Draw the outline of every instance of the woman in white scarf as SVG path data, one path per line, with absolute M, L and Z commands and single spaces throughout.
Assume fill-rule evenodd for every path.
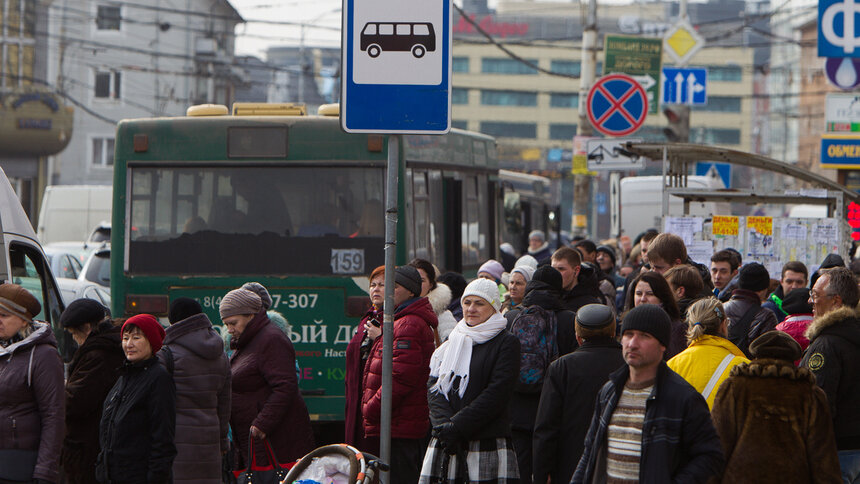
M 435 351 L 431 360 L 428 397 L 433 434 L 423 461 L 420 483 L 443 482 L 482 482 L 506 483 L 519 482 L 516 457 L 511 443 L 508 404 L 518 375 L 520 355 L 519 341 L 506 329 L 507 321 L 499 312 L 501 303 L 497 286 L 491 280 L 477 279 L 467 286 L 461 298 L 464 317 L 453 330 L 445 343 Z

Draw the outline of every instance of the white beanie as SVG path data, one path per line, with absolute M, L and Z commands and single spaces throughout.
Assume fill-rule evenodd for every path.
M 526 254 L 518 259 L 515 264 L 515 267 L 524 266 L 532 267 L 533 272 L 537 268 L 538 262 L 533 256 Z
M 519 273 L 524 277 L 526 284 L 531 280 L 536 269 L 529 266 L 524 265 L 522 266 L 517 266 L 512 270 L 511 275 L 514 273 Z
M 465 289 L 461 298 L 461 305 L 466 296 L 475 296 L 480 297 L 492 305 L 497 312 L 501 309 L 501 300 L 498 285 L 492 281 L 482 278 L 478 278 L 469 283 Z

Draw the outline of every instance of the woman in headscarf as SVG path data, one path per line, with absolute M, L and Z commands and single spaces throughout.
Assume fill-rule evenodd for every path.
M 510 273 L 509 291 L 506 295 L 502 308 L 501 313 L 504 314 L 513 309 L 519 308 L 522 302 L 526 292 L 526 285 L 530 282 L 535 271 L 535 269 L 529 266 L 517 266 Z
M 461 299 L 465 317 L 457 325 L 446 342 L 435 351 L 431 360 L 428 396 L 433 432 L 424 460 L 419 483 L 443 482 L 498 483 L 513 483 L 519 480 L 516 456 L 512 445 L 508 404 L 518 377 L 520 354 L 519 340 L 506 329 L 507 321 L 499 311 L 501 304 L 496 283 L 485 279 L 477 279 L 467 286 Z

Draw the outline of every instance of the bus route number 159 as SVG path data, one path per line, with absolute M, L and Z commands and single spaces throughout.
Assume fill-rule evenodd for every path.
M 332 249 L 330 262 L 333 275 L 334 274 L 352 275 L 365 273 L 365 264 L 364 249 Z

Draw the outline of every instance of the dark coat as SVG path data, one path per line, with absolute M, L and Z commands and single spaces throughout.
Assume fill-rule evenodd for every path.
M 468 385 L 461 399 L 453 388 L 447 398 L 439 392 L 429 391 L 436 383 L 437 377 L 430 377 L 427 384 L 431 423 L 433 427 L 452 421 L 464 447 L 466 442 L 484 439 L 511 437 L 509 410 L 508 405 L 519 373 L 520 355 L 520 343 L 514 335 L 507 331 L 502 331 L 497 335 L 485 343 L 472 346 Z
M 51 482 L 58 482 L 60 457 L 64 428 L 63 364 L 58 352 L 56 340 L 50 327 L 43 323 L 33 323 L 35 330 L 22 340 L 0 348 L 0 459 L 3 459 L 3 450 L 24 450 L 38 452 L 33 477 Z
M 429 376 L 430 370 L 429 366 L 431 357 L 435 349 L 433 330 L 437 325 L 437 317 L 427 297 L 422 297 L 400 306 L 394 316 L 391 408 L 392 412 L 391 438 L 416 439 L 424 438 L 430 430 L 427 400 L 424 385 Z M 374 342 L 370 355 L 364 369 L 362 392 L 362 410 L 365 434 L 369 436 L 380 436 L 383 337 L 379 337 Z
M 647 401 L 642 433 L 641 457 L 639 474 L 640 482 L 649 483 L 705 483 L 711 478 L 721 477 L 725 463 L 720 442 L 713 425 L 707 404 L 702 395 L 662 361 L 658 370 L 656 382 Z M 571 483 L 590 483 L 606 474 L 606 461 L 608 426 L 629 375 L 629 369 L 627 364 L 610 375 L 610 380 L 600 390 L 584 446 L 584 450 Z
M 561 304 L 556 291 L 544 282 L 533 280 L 528 283 L 521 307 L 525 308 L 536 306 L 555 313 L 557 322 L 557 341 L 559 357 L 574 351 L 577 347 L 575 332 L 575 314 L 571 311 L 564 309 Z M 514 392 L 510 402 L 511 422 L 511 428 L 531 432 L 534 427 L 540 399 L 540 392 L 529 393 L 519 392 Z M 509 331 L 513 322 L 522 310 L 516 309 L 504 314 L 508 321 L 508 329 Z
M 776 316 L 768 309 L 761 307 L 761 302 L 757 294 L 751 291 L 740 289 L 736 289 L 732 294 L 731 298 L 724 306 L 726 314 L 729 319 L 728 335 L 728 339 L 740 349 L 749 357 L 751 356 L 749 350 L 749 344 L 759 336 L 769 331 L 774 330 L 777 324 Z M 758 306 L 759 308 L 749 326 L 747 344 L 742 345 L 742 334 L 735 335 L 733 332 L 733 326 L 739 323 L 743 316 L 752 306 Z
M 75 353 L 68 369 L 69 376 L 65 388 L 66 420 L 66 434 L 63 444 L 61 463 L 67 479 L 70 483 L 96 483 L 95 467 L 100 450 L 99 439 L 99 426 L 105 399 L 119 376 L 119 370 L 125 360 L 121 345 L 120 327 L 114 327 L 110 322 L 103 322 L 93 330 Z
M 564 309 L 570 310 L 575 313 L 582 307 L 588 304 L 599 304 L 603 303 L 599 290 L 598 281 L 595 277 L 589 277 L 584 280 L 580 279 L 577 284 L 572 289 L 561 294 L 561 303 Z
M 275 325 L 271 322 L 265 312 L 261 311 L 248 324 L 238 339 L 232 341 L 235 351 L 230 359 L 232 378 L 232 397 L 230 423 L 241 469 L 247 466 L 249 432 L 252 425 L 265 433 L 279 461 L 283 463 L 298 460 L 315 447 L 308 411 L 299 391 L 296 372 L 295 351 L 289 338 Z M 268 463 L 265 448 L 259 441 L 255 441 L 256 462 L 262 466 Z
M 105 400 L 99 431 L 101 449 L 96 470 L 97 480 L 102 483 L 172 483 L 171 470 L 176 451 L 174 443 L 175 429 L 175 389 L 172 378 L 164 367 L 158 363 L 157 356 L 133 364 L 127 361 L 121 368 L 119 378 Z
M 844 307 L 815 318 L 805 333 L 810 342 L 800 365 L 810 369 L 814 375 L 818 384 L 827 395 L 838 450 L 860 450 L 860 387 L 857 383 L 860 379 L 860 315 L 853 309 Z
M 557 340 L 559 356 L 567 354 L 575 350 L 578 346 L 575 335 L 575 313 L 564 308 L 560 300 L 558 293 L 547 284 L 541 281 L 531 280 L 527 286 L 527 292 L 518 308 L 504 314 L 508 322 L 508 329 L 523 308 L 535 305 L 555 313 L 557 321 Z
M 782 308 L 782 300 L 785 296 L 782 286 L 780 284 L 775 291 L 768 297 L 761 306 L 772 311 L 776 317 L 778 323 L 782 323 L 788 315 Z
M 173 375 L 176 391 L 176 416 L 175 439 L 177 454 L 173 466 L 173 482 L 220 484 L 222 456 L 228 449 L 227 436 L 231 404 L 231 372 L 223 341 L 213 327 L 208 317 L 201 313 L 178 322 L 167 328 L 163 347 L 158 356 L 161 362 L 170 368 L 168 350 L 172 356 Z
M 361 408 L 362 388 L 362 382 L 366 360 L 362 355 L 362 344 L 366 336 L 365 324 L 369 319 L 374 318 L 381 323 L 383 316 L 381 312 L 375 309 L 371 309 L 363 317 L 347 347 L 346 352 L 345 381 L 345 442 L 362 450 L 373 453 L 380 449 L 367 447 L 368 442 L 364 435 L 363 420 Z
M 814 377 L 807 368 L 795 368 L 792 362 L 768 359 L 757 359 L 749 363 L 743 363 L 732 368 L 730 375 L 719 388 L 712 412 L 714 423 L 721 440 L 727 463 L 723 479 L 723 483 L 750 482 L 837 483 L 842 482 L 830 414 L 825 393 L 816 386 Z
M 624 365 L 621 345 L 612 338 L 585 340 L 573 353 L 560 358 L 551 364 L 544 384 L 534 429 L 533 448 L 533 474 L 535 483 L 545 483 L 548 476 L 554 482 L 569 483 L 583 451 L 583 445 L 594 408 L 597 393 L 607 381 L 610 374 Z

